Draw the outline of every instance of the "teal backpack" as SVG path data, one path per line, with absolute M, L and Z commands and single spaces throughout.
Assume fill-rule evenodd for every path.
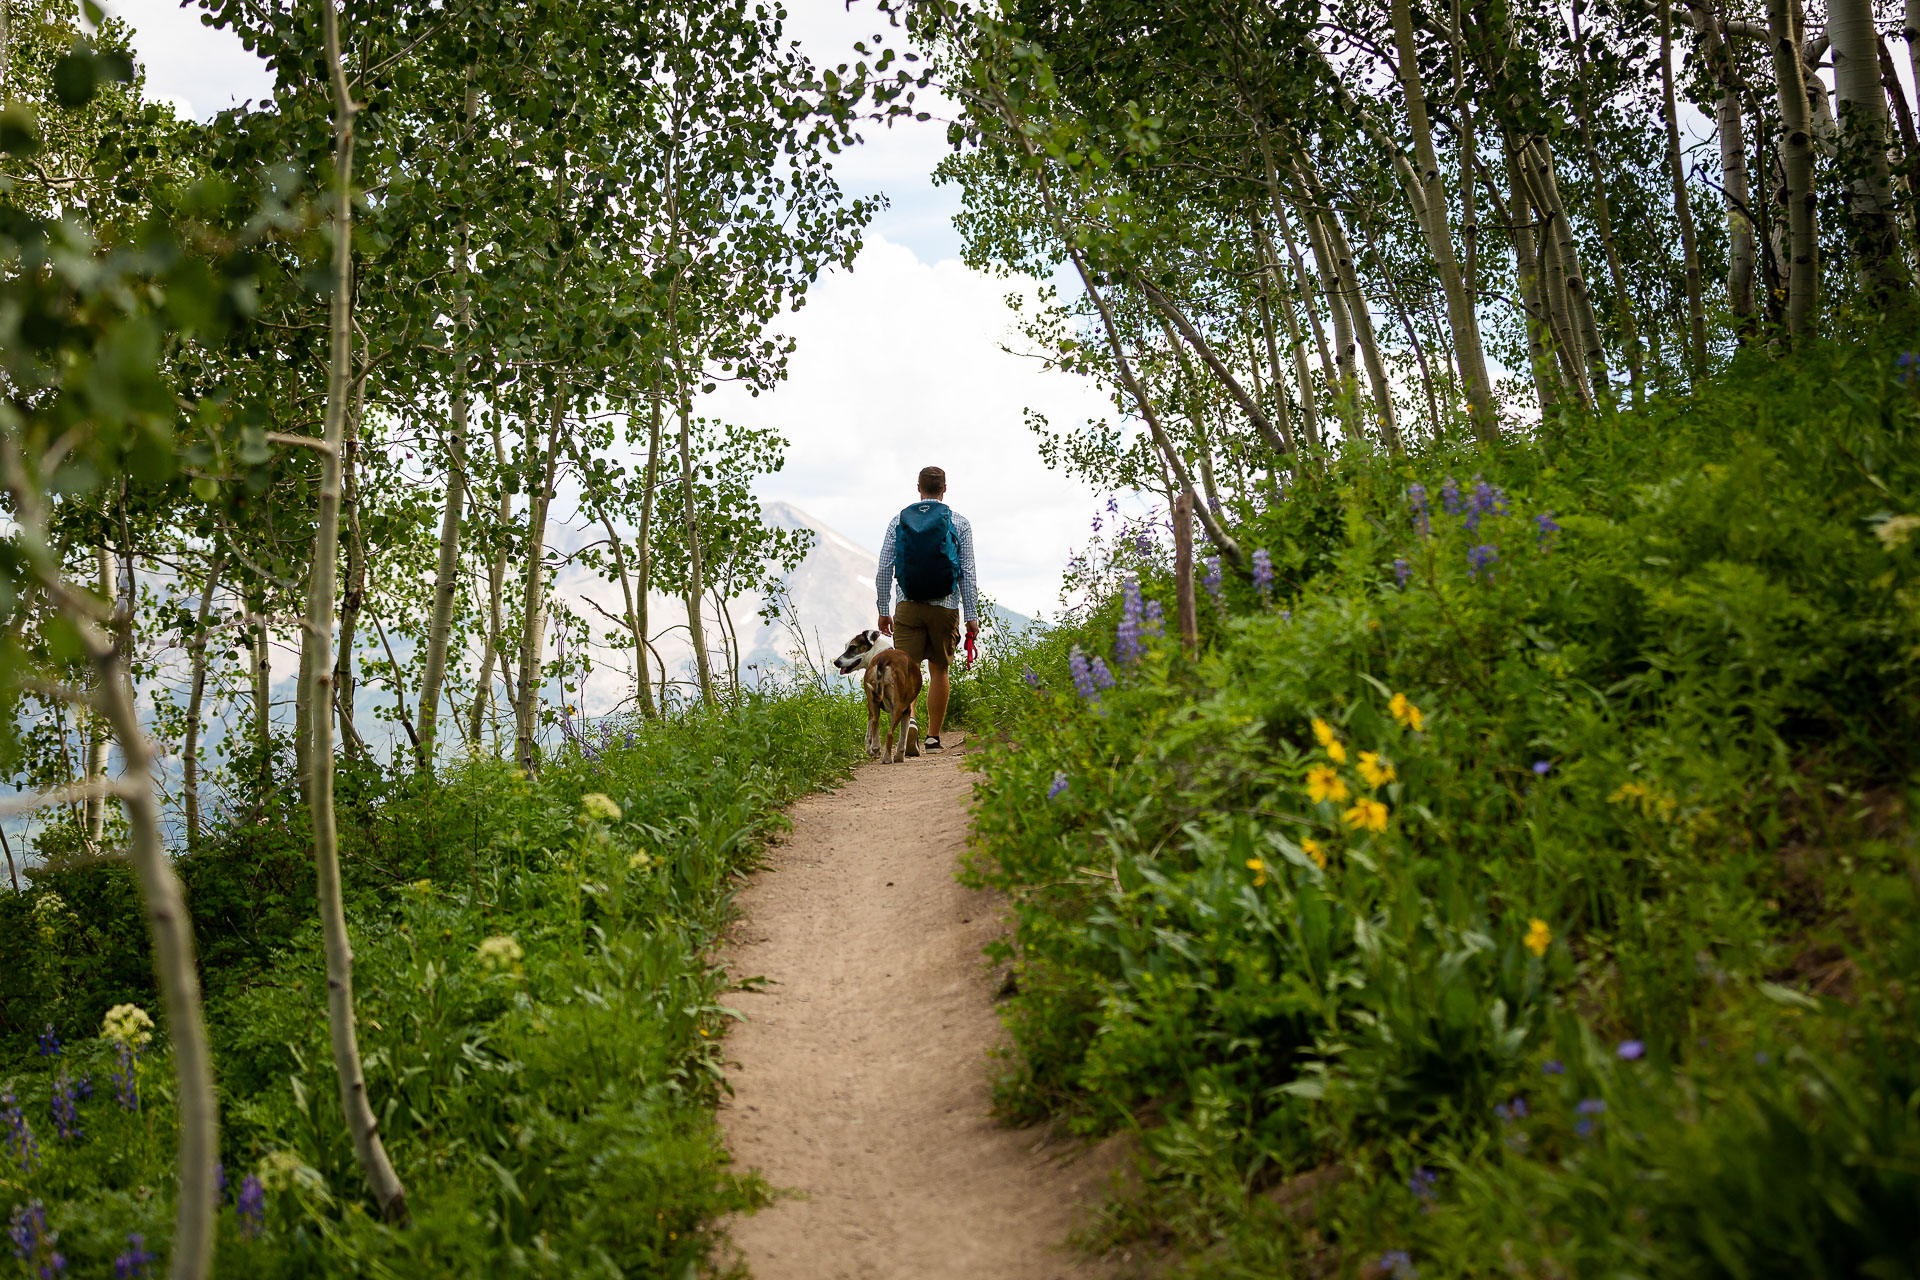
M 940 501 L 923 500 L 901 510 L 896 541 L 896 575 L 904 600 L 930 603 L 951 595 L 960 579 L 960 555 L 951 509 Z

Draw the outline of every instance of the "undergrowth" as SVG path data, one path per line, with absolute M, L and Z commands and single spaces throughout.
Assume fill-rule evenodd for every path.
M 1138 1132 L 1146 1175 L 1109 1205 L 1099 1242 L 1165 1243 L 1194 1276 L 1387 1275 L 1891 1276 L 1920 1272 L 1920 941 L 1920 865 L 1911 824 L 1920 677 L 1920 393 L 1892 346 L 1827 347 L 1790 362 L 1741 359 L 1721 381 L 1635 412 L 1555 423 L 1535 441 L 1344 459 L 1232 519 L 1236 538 L 1272 569 L 1201 592 L 1202 647 L 1192 660 L 1164 633 L 1175 608 L 1162 540 L 1123 541 L 1095 612 L 974 673 L 956 691 L 956 709 L 992 732 L 977 768 L 977 840 L 968 878 L 1012 897 L 1010 1041 L 996 1095 L 1008 1119 L 1063 1118 L 1085 1133 Z
M 719 1094 L 724 977 L 710 962 L 734 884 L 793 797 L 843 775 L 859 753 L 858 711 L 847 698 L 798 692 L 644 726 L 598 755 L 569 752 L 531 781 L 501 762 L 475 761 L 432 783 L 362 771 L 343 787 L 342 854 L 348 880 L 360 1032 L 368 1084 L 392 1161 L 408 1185 L 411 1221 L 395 1227 L 371 1219 L 340 1111 L 327 1037 L 324 978 L 303 826 L 290 810 L 236 828 L 182 863 L 206 974 L 222 1118 L 225 1192 L 217 1270 L 232 1276 L 687 1276 L 712 1263 L 717 1219 L 765 1201 L 764 1184 L 729 1167 L 711 1115 Z M 0 1253 L 0 1266 L 34 1270 L 58 1251 L 74 1276 L 105 1276 L 149 1253 L 164 1258 L 171 1226 L 173 1122 L 163 1026 L 141 1055 L 122 1054 L 98 1033 L 109 1005 L 154 1007 L 136 898 L 124 866 L 98 865 L 38 877 L 29 892 L 0 902 L 6 1056 L 0 1066 L 0 1208 L 36 1233 L 24 1259 Z

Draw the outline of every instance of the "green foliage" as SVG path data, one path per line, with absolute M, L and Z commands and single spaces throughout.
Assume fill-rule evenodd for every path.
M 1171 1231 L 1205 1276 L 1278 1274 L 1327 1247 L 1386 1271 L 1404 1250 L 1425 1274 L 1893 1275 L 1919 1266 L 1914 989 L 1920 959 L 1902 920 L 1920 873 L 1907 815 L 1920 726 L 1920 389 L 1885 341 L 1817 350 L 1784 365 L 1744 359 L 1727 380 L 1636 414 L 1552 423 L 1554 441 L 1390 459 L 1352 454 L 1244 517 L 1234 534 L 1273 559 L 1274 596 L 1233 580 L 1201 596 L 1204 648 L 1197 662 L 1153 635 L 1132 664 L 1112 627 L 1156 624 L 1120 600 L 975 674 L 955 704 L 996 732 L 978 767 L 978 842 L 969 878 L 1012 896 L 1016 985 L 998 1102 L 1011 1119 L 1059 1115 L 1086 1132 L 1139 1128 L 1151 1170 L 1134 1202 L 1114 1206 L 1111 1235 Z M 1159 551 L 1125 543 L 1112 566 L 1173 612 Z M 1116 686 L 1077 693 L 1072 665 L 1093 655 L 1112 665 Z
M 410 1188 L 411 1224 L 394 1229 L 371 1219 L 342 1119 L 326 1032 L 324 979 L 303 830 L 256 826 L 212 835 L 205 851 L 182 862 L 208 973 L 209 1013 L 225 1119 L 221 1273 L 239 1275 L 679 1275 L 707 1260 L 719 1216 L 763 1202 L 765 1187 L 728 1166 L 713 1125 L 728 977 L 711 963 L 737 874 L 749 866 L 787 801 L 842 774 L 859 754 L 858 712 L 850 700 L 807 691 L 633 727 L 631 738 L 600 755 L 556 759 L 536 782 L 495 760 L 472 760 L 443 782 L 366 778 L 343 790 L 342 847 L 355 949 L 362 1049 L 388 1149 Z M 49 967 L 29 993 L 7 989 L 8 1056 L 0 1087 L 15 1094 L 39 1144 L 35 1168 L 0 1165 L 0 1208 L 39 1198 L 76 1274 L 105 1274 L 133 1231 L 164 1255 L 171 1224 L 172 1078 L 164 1051 L 139 1062 L 142 1109 L 126 1112 L 114 1099 L 115 1053 L 95 1036 L 106 1001 L 154 1005 L 135 893 L 122 868 L 93 865 L 38 879 L 29 893 L 3 901 L 8 964 L 17 934 Z M 93 1096 L 78 1103 L 82 1137 L 63 1142 L 48 1117 L 59 1074 L 91 1076 Z M 264 1221 L 254 1229 L 235 1204 L 248 1174 L 265 1183 Z M 35 1036 L 47 1022 L 69 1043 L 59 1056 L 40 1056 Z

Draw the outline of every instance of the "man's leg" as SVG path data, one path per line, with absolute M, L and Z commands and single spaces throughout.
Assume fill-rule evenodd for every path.
M 927 703 L 929 724 L 928 737 L 940 738 L 949 697 L 948 667 L 929 656 L 928 663 Z

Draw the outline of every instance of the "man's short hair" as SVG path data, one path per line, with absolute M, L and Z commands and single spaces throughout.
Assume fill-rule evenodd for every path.
M 945 473 L 942 468 L 930 466 L 921 469 L 918 476 L 918 489 L 920 493 L 931 496 L 943 495 L 947 487 Z

